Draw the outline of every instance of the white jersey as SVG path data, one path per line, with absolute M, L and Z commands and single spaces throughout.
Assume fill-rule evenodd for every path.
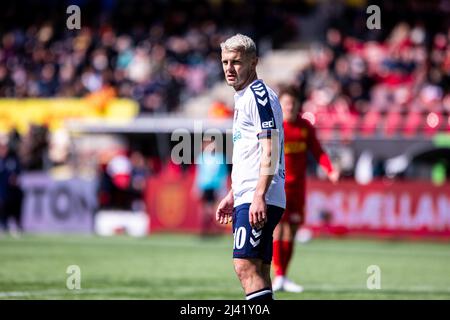
M 285 178 L 284 145 L 283 116 L 280 104 L 277 96 L 273 90 L 265 85 L 262 80 L 256 80 L 248 86 L 234 95 L 235 105 L 233 127 L 233 152 L 232 187 L 234 198 L 234 207 L 246 203 L 252 203 L 260 173 L 260 165 L 262 148 L 258 139 L 272 137 L 272 153 L 276 152 L 275 156 L 274 175 L 266 195 L 266 203 L 280 207 L 285 209 L 286 201 L 284 186 Z

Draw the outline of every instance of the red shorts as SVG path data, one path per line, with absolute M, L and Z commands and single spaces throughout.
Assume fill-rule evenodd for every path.
M 296 224 L 303 225 L 305 218 L 304 210 L 305 194 L 298 189 L 295 191 L 290 192 L 286 189 L 286 208 L 284 213 L 280 221 L 291 224 Z

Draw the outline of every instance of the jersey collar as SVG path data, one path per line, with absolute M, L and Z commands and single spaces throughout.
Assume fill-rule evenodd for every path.
M 247 86 L 244 88 L 238 91 L 234 94 L 234 98 L 235 102 L 241 98 L 249 87 L 258 81 L 262 82 L 264 81 L 260 79 L 256 79 Z

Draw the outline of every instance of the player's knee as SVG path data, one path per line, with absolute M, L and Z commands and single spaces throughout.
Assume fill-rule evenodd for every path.
M 290 241 L 294 240 L 297 232 L 299 228 L 299 224 L 291 224 L 289 227 L 289 239 Z
M 281 239 L 282 234 L 281 229 L 281 223 L 282 225 L 281 221 L 275 228 L 273 234 L 273 239 L 277 241 L 280 241 Z

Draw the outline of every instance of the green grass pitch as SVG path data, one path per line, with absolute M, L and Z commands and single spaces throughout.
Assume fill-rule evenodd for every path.
M 193 235 L 156 234 L 139 239 L 122 236 L 104 238 L 93 236 L 48 236 L 26 235 L 18 239 L 3 235 L 0 239 L 0 299 L 243 299 L 243 292 L 233 271 L 231 255 L 232 235 L 205 240 Z M 305 244 L 297 244 L 290 270 L 290 277 L 304 286 L 306 290 L 302 294 L 276 293 L 277 299 L 450 299 L 450 251 L 448 243 L 385 241 L 354 239 L 332 239 L 316 238 Z M 81 272 L 81 290 L 67 290 L 66 281 L 69 276 L 66 272 L 69 265 L 79 265 Z M 366 268 L 371 265 L 378 265 L 381 271 L 381 290 L 369 290 L 366 285 L 369 275 Z

